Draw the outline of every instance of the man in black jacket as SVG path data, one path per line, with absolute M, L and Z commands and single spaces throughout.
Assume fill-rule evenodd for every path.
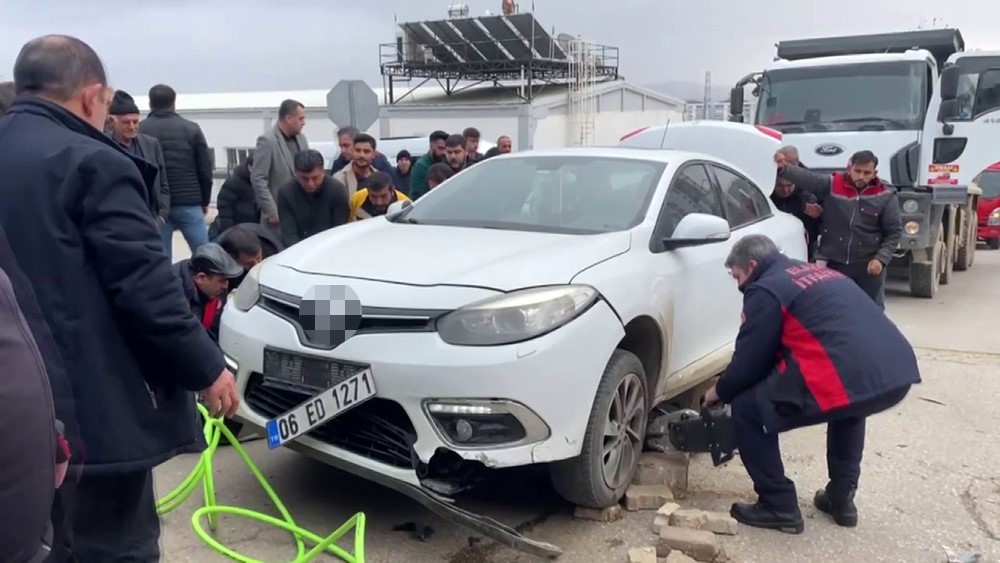
M 183 260 L 173 265 L 174 272 L 180 281 L 181 286 L 193 314 L 198 318 L 213 340 L 218 344 L 219 326 L 226 300 L 226 294 L 232 280 L 239 278 L 244 274 L 244 270 L 219 244 L 207 243 L 197 249 L 190 259 Z
M 822 423 L 828 424 L 827 445 L 828 485 L 814 496 L 815 507 L 832 516 L 838 525 L 850 527 L 857 524 L 857 511 L 853 501 L 858 484 L 865 437 L 866 418 L 897 405 L 921 379 L 914 351 L 897 327 L 853 282 L 837 271 L 783 256 L 773 241 L 764 235 L 747 235 L 734 245 L 725 264 L 744 294 L 742 320 L 730 366 L 706 397 L 706 404 L 731 403 L 734 435 L 744 465 L 752 480 L 759 500 L 754 504 L 734 503 L 730 515 L 745 525 L 801 534 L 804 527 L 794 484 L 785 475 L 779 448 L 779 432 Z
M 203 132 L 197 124 L 178 115 L 175 110 L 176 93 L 171 87 L 160 84 L 152 87 L 149 92 L 150 114 L 140 123 L 140 132 L 159 139 L 164 155 L 170 192 L 170 210 L 162 230 L 163 244 L 168 257 L 172 256 L 172 234 L 177 228 L 181 231 L 192 253 L 202 244 L 209 242 L 205 219 L 211 199 L 213 167 L 212 158 Z
M 235 260 L 247 271 L 230 282 L 231 287 L 238 287 L 250 269 L 265 259 L 278 253 L 285 247 L 271 229 L 259 223 L 243 223 L 229 228 L 219 236 L 216 242 Z
M 153 490 L 152 468 L 181 453 L 198 452 L 205 446 L 197 428 L 192 391 L 199 391 L 211 413 L 232 415 L 240 402 L 233 375 L 225 368 L 224 356 L 189 310 L 163 249 L 162 239 L 147 207 L 148 187 L 157 171 L 147 163 L 128 155 L 102 132 L 111 98 L 104 67 L 96 53 L 79 39 L 55 35 L 32 40 L 23 47 L 15 62 L 14 76 L 18 98 L 0 125 L 0 222 L 6 231 L 15 259 L 34 290 L 37 303 L 53 335 L 69 377 L 86 460 L 69 509 L 73 523 L 72 554 L 79 561 L 157 561 L 159 526 Z
M 820 226 L 820 221 L 822 214 L 822 208 L 814 194 L 798 188 L 791 182 L 783 178 L 778 178 L 770 198 L 779 210 L 795 216 L 802 222 L 808 237 L 808 259 L 810 263 L 815 262 L 815 253 Z
M 132 97 L 122 90 L 117 90 L 108 111 L 112 118 L 111 135 L 124 151 L 134 157 L 145 160 L 156 167 L 158 172 L 152 184 L 149 196 L 149 205 L 151 213 L 157 218 L 161 225 L 166 224 L 170 209 L 170 192 L 163 152 L 158 140 L 151 136 L 139 132 L 140 112 Z
M 256 193 L 253 187 L 251 177 L 251 169 L 253 165 L 253 154 L 250 154 L 246 161 L 236 167 L 220 188 L 216 202 L 217 215 L 210 229 L 210 236 L 213 240 L 223 232 L 238 224 L 251 223 L 258 223 L 260 219 L 260 210 L 256 202 Z
M 882 183 L 877 174 L 878 158 L 870 151 L 859 151 L 852 156 L 845 172 L 831 175 L 819 174 L 798 166 L 788 165 L 784 151 L 779 150 L 775 155 L 779 177 L 813 193 L 823 204 L 819 251 L 827 261 L 827 266 L 843 273 L 856 282 L 878 305 L 884 309 L 884 289 L 888 266 L 902 236 L 902 228 L 899 205 L 895 189 Z
M 349 212 L 349 198 L 346 186 L 326 174 L 323 168 L 324 162 L 322 154 L 312 149 L 298 153 L 295 157 L 294 164 L 296 179 L 281 188 L 278 194 L 278 208 L 281 221 L 282 244 L 289 247 L 313 235 L 348 222 Z

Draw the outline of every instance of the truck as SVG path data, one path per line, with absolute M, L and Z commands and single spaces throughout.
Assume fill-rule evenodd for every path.
M 797 147 L 801 163 L 817 172 L 843 171 L 852 153 L 870 149 L 879 159 L 879 177 L 897 190 L 904 234 L 889 268 L 889 276 L 907 279 L 912 296 L 934 298 L 941 284 L 948 284 L 954 272 L 972 267 L 977 239 L 977 207 L 980 194 L 972 180 L 1000 159 L 1000 52 L 966 50 L 962 33 L 957 28 L 779 41 L 775 60 L 762 71 L 744 76 L 731 91 L 729 120 L 744 121 L 745 89 L 750 84 L 757 100 L 752 122 L 781 132 L 784 144 Z

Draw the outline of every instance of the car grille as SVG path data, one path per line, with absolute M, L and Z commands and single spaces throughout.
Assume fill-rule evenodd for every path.
M 310 436 L 326 443 L 385 464 L 408 469 L 415 467 L 416 457 L 412 447 L 416 440 L 416 432 L 410 420 L 400 405 L 392 401 L 375 397 L 312 430 Z M 287 412 L 310 398 L 311 394 L 265 384 L 262 374 L 252 373 L 247 385 L 246 401 L 253 410 L 262 416 L 271 419 Z
M 371 307 L 363 307 L 361 323 L 355 334 L 402 332 L 434 332 L 436 319 L 450 311 L 444 310 L 398 309 Z M 311 341 L 307 335 L 299 320 L 299 308 L 300 298 L 268 288 L 262 288 L 260 307 L 290 323 L 294 326 L 303 345 L 315 348 L 328 348 Z

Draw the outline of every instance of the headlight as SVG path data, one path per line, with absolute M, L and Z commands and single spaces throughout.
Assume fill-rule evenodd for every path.
M 593 287 L 578 285 L 564 285 L 523 290 L 471 304 L 446 315 L 437 321 L 437 329 L 440 337 L 449 344 L 469 346 L 483 346 L 509 344 L 528 340 L 545 334 L 569 322 L 587 309 L 598 298 L 598 292 Z
M 911 199 L 905 201 L 902 206 L 903 211 L 907 213 L 913 213 L 917 212 L 919 208 L 919 203 L 915 200 Z
M 1000 207 L 992 211 L 989 216 L 987 222 L 988 226 L 1000 226 Z
M 904 226 L 904 231 L 907 235 L 912 236 L 916 235 L 920 231 L 920 226 L 918 222 L 914 221 L 908 221 Z
M 235 307 L 239 310 L 244 312 L 248 311 L 258 303 L 261 294 L 258 279 L 263 262 L 252 267 L 236 290 L 232 300 Z

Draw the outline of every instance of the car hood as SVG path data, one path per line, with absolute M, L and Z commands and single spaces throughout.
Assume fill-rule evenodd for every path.
M 505 291 L 541 285 L 567 283 L 582 270 L 629 250 L 631 237 L 628 231 L 593 235 L 567 235 L 490 229 L 390 223 L 382 217 L 349 224 L 324 232 L 294 246 L 274 257 L 275 264 L 306 273 L 383 281 L 421 286 L 450 285 L 487 288 Z

